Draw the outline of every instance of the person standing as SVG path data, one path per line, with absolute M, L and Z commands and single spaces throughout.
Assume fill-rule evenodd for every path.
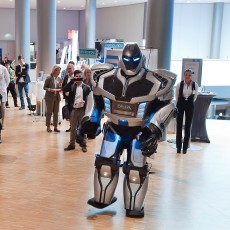
M 68 63 L 66 70 L 67 68 L 67 71 L 66 76 L 65 76 L 63 81 L 62 88 L 74 78 L 74 65 L 70 63 L 69 65 Z M 63 92 L 63 97 L 65 100 L 65 105 L 68 110 L 68 113 L 71 114 L 71 111 L 69 110 L 70 106 L 68 106 L 69 100 L 69 92 Z M 66 130 L 66 132 L 70 132 L 71 128 L 70 128 Z
M 91 78 L 90 80 L 91 76 L 91 72 L 90 68 L 86 68 L 84 71 L 84 77 L 85 75 L 84 83 L 89 86 L 90 86 L 91 90 L 92 89 Z
M 14 77 L 15 77 L 15 73 L 10 66 L 10 62 L 9 61 L 5 63 L 5 67 L 7 68 L 10 78 L 10 82 L 7 88 L 7 95 L 6 108 L 10 108 L 8 101 L 8 96 L 9 90 L 13 98 L 14 104 L 15 107 L 19 107 L 17 103 L 17 96 L 15 84 Z
M 51 121 L 51 117 L 53 113 L 53 118 L 54 132 L 59 132 L 61 131 L 57 128 L 58 122 L 58 118 L 59 106 L 61 99 L 60 93 L 62 82 L 62 80 L 58 77 L 60 73 L 61 68 L 57 65 L 54 65 L 53 69 L 52 67 L 52 71 L 49 77 L 46 78 L 43 89 L 46 91 L 45 96 L 45 100 L 47 109 L 46 116 L 46 120 L 47 132 L 52 132 L 51 127 L 50 129 Z
M 177 104 L 178 113 L 177 116 L 177 124 L 176 139 L 176 143 L 177 153 L 181 153 L 182 143 L 182 132 L 184 113 L 185 115 L 185 123 L 184 132 L 183 149 L 183 153 L 186 154 L 189 146 L 189 142 L 191 133 L 191 127 L 194 109 L 194 103 L 197 97 L 198 93 L 198 84 L 191 79 L 193 73 L 191 69 L 186 69 L 184 72 L 184 80 L 177 84 L 175 93 Z
M 20 98 L 21 105 L 22 106 L 18 109 L 21 110 L 25 109 L 25 105 L 24 101 L 23 90 L 24 89 L 26 95 L 28 106 L 28 108 L 31 104 L 31 100 L 28 95 L 29 90 L 29 86 L 28 84 L 31 80 L 30 81 L 29 70 L 29 66 L 28 64 L 24 62 L 24 58 L 20 55 L 19 54 L 18 59 L 19 65 L 16 66 L 16 72 L 15 70 L 16 78 L 16 84 L 18 85 L 18 89 Z
M 64 80 L 65 77 L 68 74 L 67 66 L 66 69 L 62 70 L 62 72 L 61 72 L 61 79 Z M 71 61 L 68 62 L 68 64 L 72 64 L 75 67 L 75 62 Z M 68 65 L 67 65 L 68 66 Z
M 1 102 L 1 106 L 2 122 L 2 130 L 4 127 L 5 109 L 5 103 L 7 99 L 7 88 L 9 84 L 10 80 L 9 74 L 8 71 L 5 66 L 4 66 L 0 64 L 0 88 Z
M 89 86 L 83 83 L 82 71 L 78 70 L 74 70 L 74 78 L 66 85 L 62 88 L 63 92 L 69 92 L 69 105 L 72 112 L 71 113 L 70 123 L 71 127 L 70 136 L 70 141 L 69 145 L 63 150 L 67 151 L 75 149 L 75 145 L 76 139 L 77 136 L 77 141 L 80 145 L 82 148 L 82 152 L 87 152 L 86 140 L 80 130 L 80 125 L 82 118 L 87 110 L 87 102 L 90 97 L 90 101 L 93 101 L 93 95 L 91 90 Z

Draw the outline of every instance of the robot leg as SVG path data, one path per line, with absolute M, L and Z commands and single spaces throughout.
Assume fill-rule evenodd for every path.
M 123 167 L 123 171 L 125 175 L 123 186 L 124 194 L 124 201 L 126 212 L 126 216 L 131 217 L 140 218 L 144 217 L 144 209 L 143 205 L 148 186 L 149 174 L 149 170 L 150 170 L 148 165 L 146 162 L 146 157 L 144 157 L 139 149 L 135 149 L 136 144 L 136 141 L 133 141 L 133 146 L 130 159 L 128 159 L 128 161 L 124 163 Z
M 119 158 L 120 148 L 119 142 L 120 138 L 114 131 L 110 129 L 106 131 L 101 150 L 101 154 L 96 156 L 95 164 L 94 183 L 94 198 L 88 200 L 88 204 L 89 204 L 97 208 L 104 208 L 118 200 L 114 197 L 114 193 L 118 182 L 120 162 Z

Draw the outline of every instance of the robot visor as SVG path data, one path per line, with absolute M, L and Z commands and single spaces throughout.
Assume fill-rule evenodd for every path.
M 141 55 L 133 56 L 135 57 L 130 57 L 123 55 L 122 59 L 125 66 L 127 70 L 131 70 L 136 69 L 139 64 L 141 60 Z

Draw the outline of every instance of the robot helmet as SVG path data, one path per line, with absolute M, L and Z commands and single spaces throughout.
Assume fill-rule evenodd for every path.
M 145 58 L 141 52 L 140 49 L 137 44 L 127 44 L 124 49 L 122 53 L 122 57 L 120 62 L 121 66 L 121 68 L 127 76 L 132 76 L 136 75 L 145 64 Z

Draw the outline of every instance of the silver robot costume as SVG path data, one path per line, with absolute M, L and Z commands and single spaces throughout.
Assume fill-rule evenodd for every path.
M 173 86 L 176 79 L 176 75 L 166 70 L 160 69 L 153 71 L 148 71 L 145 67 L 145 58 L 142 54 L 137 44 L 128 44 L 124 48 L 120 62 L 120 68 L 115 68 L 109 64 L 95 64 L 92 68 L 92 74 L 91 79 L 93 87 L 94 97 L 94 108 L 91 114 L 87 114 L 82 121 L 82 126 L 83 132 L 91 135 L 98 135 L 100 132 L 100 121 L 103 114 L 107 115 L 108 119 L 103 128 L 104 137 L 102 143 L 100 154 L 96 156 L 95 164 L 94 185 L 94 197 L 87 202 L 97 208 L 103 208 L 111 204 L 117 200 L 114 195 L 119 176 L 120 158 L 125 148 L 127 151 L 127 159 L 123 165 L 123 172 L 125 176 L 123 185 L 124 201 L 127 216 L 132 217 L 144 217 L 144 207 L 143 205 L 148 186 L 149 172 L 150 168 L 146 161 L 147 158 L 156 152 L 158 139 L 160 139 L 165 128 L 171 119 L 175 116 L 176 112 L 175 105 L 171 102 Z

